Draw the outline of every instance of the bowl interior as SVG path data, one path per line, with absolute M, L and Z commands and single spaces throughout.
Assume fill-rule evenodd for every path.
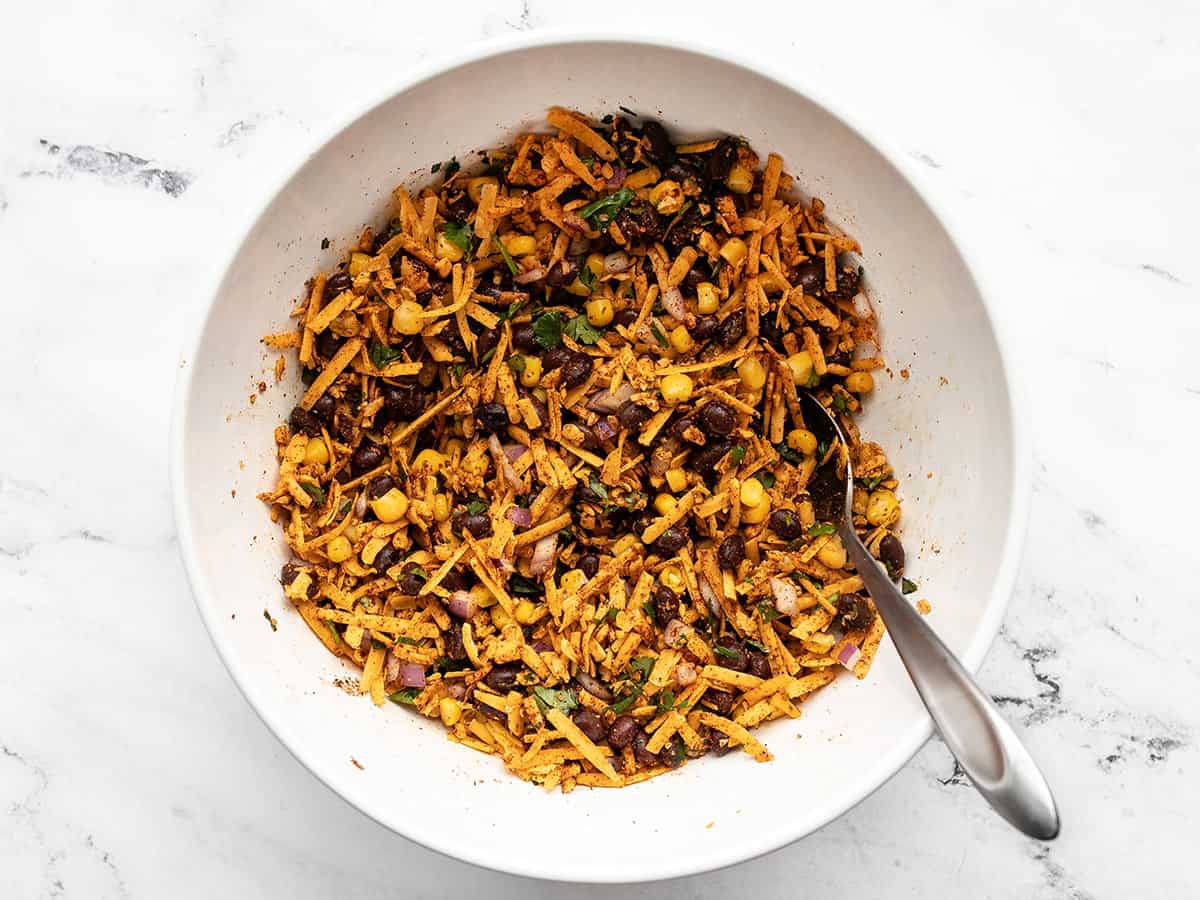
M 854 804 L 899 769 L 928 733 L 928 721 L 891 646 L 886 642 L 866 682 L 845 675 L 804 707 L 802 719 L 769 724 L 759 734 L 777 758 L 760 765 L 741 754 L 701 760 L 637 788 L 548 793 L 507 775 L 499 761 L 446 741 L 439 723 L 347 696 L 334 682 L 353 674 L 327 654 L 281 597 L 276 579 L 286 549 L 255 494 L 274 484 L 273 430 L 303 390 L 292 360 L 283 381 L 249 404 L 256 382 L 273 380 L 260 336 L 290 327 L 287 315 L 314 270 L 332 267 L 363 224 L 381 222 L 396 183 L 421 184 L 432 163 L 455 157 L 468 165 L 474 152 L 542 122 L 545 107 L 553 102 L 599 115 L 622 106 L 664 119 L 678 137 L 740 132 L 762 155 L 776 149 L 804 193 L 823 197 L 834 220 L 861 240 L 866 274 L 882 319 L 887 362 L 862 430 L 885 447 L 900 474 L 910 575 L 933 604 L 932 622 L 951 648 L 976 665 L 993 636 L 1011 582 L 1014 497 L 1020 497 L 1010 400 L 999 350 L 974 278 L 935 215 L 899 171 L 842 120 L 788 87 L 743 67 L 683 49 L 596 41 L 514 49 L 436 74 L 367 111 L 319 149 L 270 202 L 246 235 L 221 282 L 182 387 L 176 437 L 176 492 L 181 539 L 202 613 L 234 677 L 267 723 L 311 770 L 365 813 L 423 844 L 480 864 L 523 874 L 574 880 L 632 881 L 694 872 L 745 859 L 808 833 Z M 263 620 L 264 605 L 279 619 L 275 634 Z

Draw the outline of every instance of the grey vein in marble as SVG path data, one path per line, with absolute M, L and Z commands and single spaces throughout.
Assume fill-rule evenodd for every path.
M 164 168 L 152 165 L 150 160 L 125 152 L 106 149 L 86 144 L 62 146 L 40 138 L 39 144 L 55 164 L 54 168 L 25 169 L 20 173 L 21 177 L 68 177 L 78 174 L 97 176 L 110 182 L 132 184 L 164 193 L 172 197 L 179 197 L 187 190 L 194 177 L 185 171 Z

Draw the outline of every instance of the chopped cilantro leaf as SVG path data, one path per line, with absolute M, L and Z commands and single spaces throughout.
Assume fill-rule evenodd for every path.
M 499 251 L 512 275 L 519 275 L 519 269 L 513 258 L 509 252 L 503 245 L 499 238 L 494 235 L 492 239 L 494 244 Z
M 338 513 L 338 517 L 343 517 L 349 510 L 353 504 L 352 500 L 347 499 L 340 505 Z
M 836 532 L 836 526 L 830 523 L 821 523 L 810 526 L 807 533 L 811 537 L 817 537 L 832 534 Z
M 594 292 L 597 282 L 597 275 L 592 271 L 591 267 L 585 264 L 581 269 L 578 276 L 581 283 L 588 288 L 589 292 Z
M 596 475 L 593 473 L 589 475 L 589 480 L 588 484 L 591 491 L 599 497 L 603 501 L 607 501 L 609 497 L 608 487 L 600 481 Z
M 325 500 L 325 492 L 319 485 L 308 482 L 300 482 L 301 486 L 304 490 L 313 500 L 319 506 L 324 504 Z
M 388 699 L 395 703 L 405 705 L 415 705 L 415 700 L 421 689 L 414 687 L 406 687 L 395 693 L 389 695 Z
M 541 711 L 545 713 L 551 708 L 556 708 L 565 714 L 579 707 L 578 700 L 572 691 L 568 689 L 553 689 L 537 684 L 532 690 L 534 698 Z
M 656 321 L 650 321 L 649 326 L 652 334 L 656 342 L 663 348 L 667 348 L 669 344 L 667 339 L 658 325 Z
M 770 471 L 761 470 L 753 476 L 761 483 L 764 489 L 769 489 L 775 485 L 775 476 Z
M 330 241 L 327 237 L 322 239 L 321 244 L 321 249 L 324 250 L 330 248 Z
M 466 510 L 468 515 L 477 515 L 488 511 L 490 507 L 488 503 L 478 498 L 473 498 L 466 505 Z
M 579 210 L 578 214 L 592 224 L 601 227 L 606 226 L 636 197 L 635 193 L 629 188 L 623 187 L 612 194 L 592 202 Z
M 416 646 L 419 642 L 415 639 L 404 636 L 396 636 L 396 643 L 399 643 L 411 646 Z
M 563 317 L 561 312 L 553 311 L 541 314 L 533 321 L 534 341 L 545 350 L 553 350 L 560 346 L 563 327 Z
M 771 622 L 781 617 L 780 613 L 770 602 L 764 601 L 758 604 L 758 610 L 764 622 Z
M 914 582 L 907 578 L 902 578 L 902 592 L 906 595 L 914 592 L 918 589 L 918 585 Z
M 714 653 L 719 656 L 729 659 L 737 659 L 742 655 L 736 650 L 722 646 L 717 645 L 712 648 Z
M 590 324 L 585 314 L 580 314 L 567 321 L 563 329 L 564 334 L 581 344 L 589 345 L 595 344 L 602 336 L 602 332 Z
M 810 373 L 805 385 L 808 388 L 813 388 L 819 385 L 820 383 L 821 376 L 815 372 L 815 370 Z
M 641 656 L 633 659 L 630 663 L 630 669 L 636 673 L 635 680 L 639 683 L 644 682 L 655 664 L 655 658 L 648 656 Z
M 769 652 L 766 646 L 757 641 L 747 638 L 743 642 L 751 648 L 763 653 L 767 653 Z
M 442 230 L 447 240 L 469 255 L 474 235 L 472 224 L 453 221 L 447 221 Z
M 529 297 L 525 297 L 513 302 L 505 312 L 500 315 L 501 320 L 512 319 L 524 306 L 528 301 Z
M 803 459 L 800 453 L 792 449 L 782 442 L 774 445 L 781 458 L 785 461 L 794 465 L 800 465 Z
M 434 661 L 434 667 L 436 671 L 443 673 L 471 668 L 471 664 L 469 660 L 464 658 L 460 660 L 453 659 L 447 656 L 443 656 Z
M 638 691 L 634 691 L 617 700 L 610 708 L 612 712 L 618 715 L 622 714 L 630 710 L 640 695 Z
M 735 446 L 730 450 L 729 454 L 733 465 L 736 466 L 740 464 L 746 455 L 747 449 L 744 445 L 739 444 Z
M 404 353 L 403 349 L 390 347 L 376 340 L 372 340 L 368 350 L 368 355 L 375 368 L 381 370 L 396 360 L 403 358 Z
M 834 393 L 832 400 L 832 405 L 840 411 L 844 412 L 847 411 L 847 405 L 845 397 L 839 393 Z
M 526 361 L 523 355 L 518 354 L 514 354 L 506 361 L 513 374 L 519 377 L 525 371 Z
M 672 709 L 675 703 L 675 693 L 671 690 L 664 690 L 659 696 L 657 702 L 657 713 L 661 714 Z
M 511 593 L 526 596 L 535 596 L 542 593 L 542 587 L 540 583 L 534 580 L 527 578 L 518 574 L 514 574 L 511 578 L 509 586 Z

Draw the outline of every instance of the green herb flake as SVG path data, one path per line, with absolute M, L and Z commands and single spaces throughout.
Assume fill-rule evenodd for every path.
M 534 341 L 545 350 L 552 350 L 560 347 L 563 328 L 563 316 L 561 312 L 551 311 L 540 315 L 533 321 Z
M 348 500 L 343 501 L 339 508 L 338 515 L 339 518 L 344 516 L 350 509 L 353 504 L 352 500 L 346 499 Z
M 321 249 L 324 250 L 330 247 L 331 243 L 329 238 L 326 237 L 321 240 Z
M 639 683 L 645 682 L 655 664 L 655 658 L 648 656 L 640 656 L 630 661 L 630 668 L 635 674 L 635 680 Z
M 883 475 L 872 478 L 863 478 L 857 479 L 858 483 L 868 491 L 873 491 L 884 479 Z
M 830 448 L 830 445 L 828 441 L 823 440 L 818 443 L 815 453 L 818 460 L 823 460 Z
M 325 501 L 325 492 L 319 485 L 308 482 L 300 482 L 300 485 L 304 490 L 313 500 L 318 506 L 322 506 Z
M 422 689 L 415 687 L 406 687 L 388 696 L 389 700 L 397 704 L 415 706 L 416 698 Z
M 579 215 L 593 225 L 599 227 L 607 226 L 636 196 L 633 190 L 623 187 L 614 193 L 599 199 L 585 206 L 578 211 Z
M 445 237 L 466 254 L 470 253 L 474 235 L 472 224 L 453 221 L 447 221 L 442 230 Z
M 820 384 L 821 376 L 813 370 L 810 374 L 806 382 L 805 387 L 810 389 L 816 387 Z
M 651 332 L 655 340 L 663 348 L 667 348 L 669 343 L 656 321 L 652 321 L 649 323 Z
M 736 650 L 715 644 L 712 649 L 716 655 L 729 659 L 737 659 L 742 655 Z
M 563 329 L 563 334 L 581 344 L 586 345 L 592 345 L 598 342 L 602 336 L 602 332 L 590 324 L 585 314 L 580 314 L 567 321 Z
M 268 609 L 264 608 L 263 612 L 263 616 L 270 626 L 272 631 L 275 632 L 278 630 L 278 624 L 276 619 L 269 613 Z
M 490 508 L 489 504 L 481 499 L 476 498 L 470 500 L 466 505 L 466 511 L 468 515 L 477 515 L 487 512 Z
M 455 156 L 443 166 L 443 179 L 448 180 L 456 174 L 461 168 Z
M 743 445 L 737 444 L 729 452 L 730 458 L 734 466 L 740 465 L 746 454 L 747 448 Z
M 594 292 L 597 284 L 597 277 L 589 265 L 585 264 L 580 271 L 578 276 L 579 280 L 590 292 Z
M 781 614 L 770 602 L 764 601 L 758 604 L 757 608 L 763 621 L 768 622 L 772 622 L 781 617 Z
M 591 491 L 599 497 L 603 501 L 607 501 L 609 497 L 608 487 L 602 483 L 593 472 L 589 476 L 589 480 L 588 484 Z
M 768 648 L 760 642 L 748 638 L 743 641 L 744 643 L 751 648 L 763 653 L 769 653 Z
M 527 578 L 518 574 L 514 574 L 511 578 L 509 585 L 509 589 L 511 593 L 523 596 L 536 596 L 542 594 L 542 587 L 540 583 L 534 580 Z
M 617 700 L 610 708 L 614 714 L 619 715 L 629 711 L 634 705 L 640 695 L 637 690 Z
M 832 400 L 832 405 L 840 411 L 845 412 L 847 411 L 847 405 L 845 397 L 839 393 L 834 393 Z
M 663 691 L 658 697 L 657 702 L 657 714 L 661 714 L 672 709 L 675 703 L 675 695 L 673 691 L 668 689 Z
M 568 713 L 578 707 L 579 703 L 573 691 L 566 689 L 552 689 L 541 685 L 533 686 L 532 692 L 536 703 L 543 714 L 551 708 L 557 709 L 564 713 Z
M 404 357 L 404 351 L 399 348 L 393 348 L 373 339 L 368 347 L 368 356 L 372 364 L 377 370 L 382 370 L 395 361 Z
M 775 482 L 775 476 L 769 471 L 762 470 L 756 473 L 754 477 L 762 484 L 763 488 L 768 490 L 774 486 Z
M 807 532 L 810 537 L 815 537 L 833 534 L 836 532 L 836 526 L 830 523 L 821 523 L 810 526 Z
M 905 595 L 910 594 L 918 590 L 918 585 L 914 582 L 907 578 L 902 578 L 902 591 Z
M 469 660 L 464 658 L 460 660 L 453 659 L 447 656 L 443 656 L 434 661 L 434 667 L 437 672 L 444 674 L 451 671 L 456 671 L 471 668 L 471 664 Z
M 479 361 L 481 365 L 487 364 L 491 360 L 495 353 L 496 350 L 495 346 L 487 351 L 481 356 Z
M 525 297 L 513 302 L 504 313 L 500 314 L 501 321 L 512 319 L 529 301 L 529 297 Z
M 775 449 L 783 460 L 794 465 L 801 465 L 803 458 L 800 453 L 790 448 L 785 443 L 781 443 L 774 445 Z
M 509 252 L 503 245 L 499 238 L 493 235 L 492 239 L 494 244 L 500 253 L 512 275 L 516 276 L 519 272 L 519 269 L 513 258 Z

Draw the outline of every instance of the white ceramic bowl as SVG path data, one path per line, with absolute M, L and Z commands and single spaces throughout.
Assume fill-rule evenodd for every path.
M 551 103 L 600 114 L 622 106 L 662 118 L 678 137 L 740 132 L 761 152 L 779 150 L 804 191 L 824 198 L 832 218 L 858 237 L 881 320 L 891 375 L 882 375 L 863 428 L 886 448 L 902 479 L 909 572 L 933 604 L 931 623 L 972 670 L 977 666 L 997 631 L 1017 566 L 1028 492 L 1028 457 L 1012 386 L 989 307 L 958 241 L 908 174 L 906 163 L 786 77 L 729 57 L 633 38 L 539 35 L 475 49 L 455 62 L 410 74 L 383 98 L 358 109 L 314 140 L 314 148 L 262 201 L 230 252 L 180 379 L 172 440 L 173 492 L 182 552 L 202 616 L 228 669 L 259 715 L 303 764 L 356 807 L 402 835 L 458 858 L 508 872 L 562 880 L 628 882 L 688 874 L 745 860 L 802 837 L 848 810 L 901 768 L 932 730 L 891 645 L 886 643 L 866 681 L 845 677 L 805 705 L 802 719 L 769 724 L 760 734 L 776 761 L 760 765 L 742 754 L 698 760 L 664 777 L 627 789 L 548 793 L 506 774 L 499 761 L 446 741 L 440 724 L 348 696 L 332 682 L 348 674 L 282 601 L 276 579 L 286 548 L 254 494 L 274 483 L 273 427 L 285 417 L 301 391 L 296 369 L 250 406 L 246 397 L 272 363 L 258 337 L 288 327 L 287 313 L 313 271 L 332 267 L 364 224 L 381 222 L 394 184 L 428 179 L 430 163 L 491 145 L 541 121 Z M 265 604 L 278 616 L 278 633 L 271 633 L 261 615 Z

